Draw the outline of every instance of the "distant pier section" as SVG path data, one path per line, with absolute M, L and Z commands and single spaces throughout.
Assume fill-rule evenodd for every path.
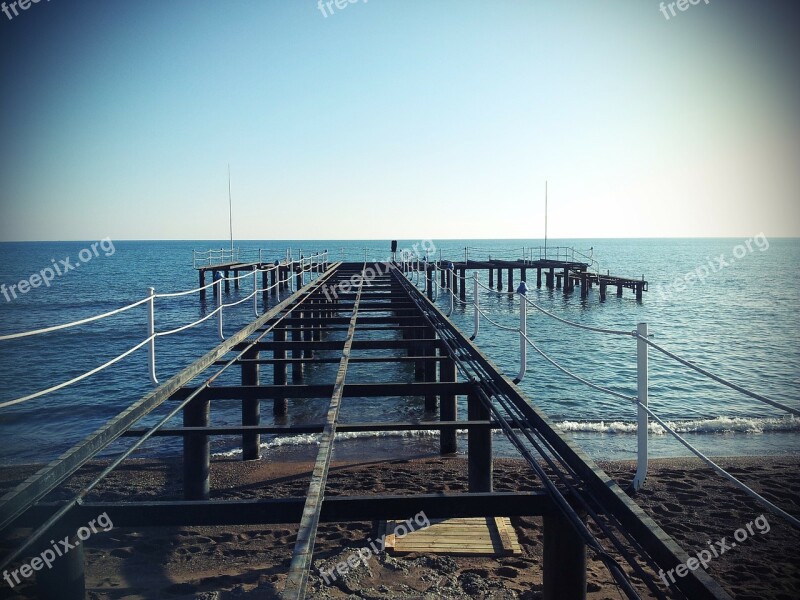
M 205 299 L 206 273 L 223 275 L 225 293 L 230 293 L 230 282 L 233 281 L 235 290 L 239 288 L 240 274 L 260 270 L 262 275 L 262 287 L 272 289 L 277 284 L 282 291 L 291 287 L 290 276 L 298 277 L 298 289 L 303 286 L 302 275 L 309 268 L 316 273 L 324 272 L 328 265 L 328 256 L 327 249 L 323 252 L 313 252 L 306 256 L 298 249 L 296 258 L 291 250 L 285 249 L 283 258 L 270 260 L 270 254 L 274 255 L 276 251 L 263 249 L 243 250 L 236 248 L 227 249 L 222 248 L 202 251 L 193 250 L 193 268 L 198 271 L 201 299 Z
M 514 291 L 515 275 L 523 282 L 528 282 L 528 274 L 536 273 L 536 287 L 562 291 L 566 295 L 574 293 L 578 287 L 582 299 L 588 299 L 590 290 L 597 285 L 600 301 L 605 301 L 609 290 L 621 298 L 625 289 L 631 290 L 637 301 L 642 301 L 644 292 L 648 291 L 648 284 L 643 275 L 638 278 L 602 273 L 597 262 L 591 257 L 571 247 L 531 247 L 519 249 L 519 256 L 500 259 L 484 258 L 470 259 L 469 250 L 465 248 L 463 260 L 448 260 L 442 255 L 415 255 L 411 260 L 398 254 L 397 261 L 405 271 L 412 270 L 425 271 L 430 296 L 433 289 L 432 279 L 438 275 L 442 287 L 446 287 L 446 272 L 449 267 L 454 270 L 453 289 L 463 302 L 466 297 L 467 271 L 488 271 L 488 287 L 500 291 Z M 194 251 L 193 266 L 198 271 L 200 288 L 205 285 L 207 272 L 224 274 L 225 293 L 229 292 L 231 278 L 238 289 L 239 273 L 276 266 L 278 270 L 270 272 L 272 286 L 277 281 L 288 281 L 289 277 L 302 271 L 304 260 L 322 266 L 328 263 L 328 252 L 313 253 L 305 257 L 301 251 L 285 250 L 282 260 L 268 260 L 274 251 L 259 249 L 246 250 L 222 248 L 218 250 Z M 354 262 L 370 262 L 368 248 L 357 251 L 359 261 L 340 250 L 342 262 Z M 263 287 L 267 287 L 267 273 L 262 273 Z
M 446 272 L 451 263 L 454 271 L 453 290 L 459 294 L 461 301 L 465 299 L 466 271 L 471 270 L 488 270 L 488 286 L 493 289 L 514 291 L 515 271 L 519 274 L 519 280 L 527 283 L 528 272 L 536 271 L 536 288 L 561 289 L 565 295 L 574 293 L 576 287 L 580 287 L 581 299 L 587 299 L 590 291 L 595 284 L 599 289 L 599 299 L 605 301 L 608 289 L 615 290 L 618 297 L 622 297 L 624 288 L 632 290 L 637 300 L 641 302 L 644 292 L 648 291 L 648 283 L 643 276 L 639 279 L 600 272 L 598 263 L 590 257 L 571 247 L 554 247 L 550 248 L 522 248 L 520 258 L 475 260 L 470 259 L 469 252 L 465 249 L 464 260 L 454 261 L 446 261 L 440 256 L 438 260 L 428 266 L 428 270 L 439 270 L 441 287 L 446 285 Z

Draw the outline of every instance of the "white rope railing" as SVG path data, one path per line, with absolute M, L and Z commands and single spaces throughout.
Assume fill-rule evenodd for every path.
M 679 441 L 721 474 L 747 491 L 765 505 L 794 524 L 798 520 L 773 505 L 730 475 L 711 461 L 668 426 L 648 408 L 648 348 L 652 347 L 666 356 L 731 389 L 795 416 L 800 416 L 800 410 L 752 391 L 698 366 L 667 350 L 649 339 L 647 324 L 641 323 L 632 331 L 596 327 L 574 322 L 556 315 L 527 298 L 527 285 L 522 281 L 516 292 L 508 292 L 520 296 L 520 323 L 518 328 L 505 326 L 493 320 L 479 307 L 478 287 L 497 293 L 479 281 L 477 272 L 473 272 L 474 288 L 474 297 L 471 303 L 474 308 L 474 331 L 472 341 L 478 336 L 481 315 L 494 326 L 502 330 L 518 332 L 520 341 L 520 371 L 513 383 L 519 383 L 526 373 L 527 347 L 531 347 L 551 365 L 573 379 L 595 390 L 637 404 L 637 468 L 633 482 L 634 491 L 640 489 L 645 480 L 648 460 L 648 417 L 652 416 L 665 430 L 675 436 Z M 564 367 L 547 355 L 527 334 L 527 305 L 532 306 L 543 314 L 565 325 L 595 333 L 619 336 L 629 336 L 637 339 L 637 396 L 631 396 L 594 383 Z M 454 294 L 450 290 L 451 313 Z
M 223 322 L 223 309 L 234 307 L 252 299 L 254 312 L 258 316 L 258 295 L 287 284 L 291 289 L 291 277 L 289 270 L 293 270 L 295 264 L 299 265 L 296 274 L 304 285 L 303 273 L 309 272 L 312 280 L 327 268 L 328 251 L 301 258 L 297 261 L 290 260 L 282 265 L 276 264 L 262 269 L 255 266 L 249 271 L 234 277 L 221 276 L 216 270 L 214 279 L 211 283 L 190 290 L 156 294 L 154 288 L 149 288 L 149 295 L 143 299 L 117 309 L 75 321 L 45 328 L 0 336 L 0 342 L 20 339 L 54 332 L 92 323 L 118 315 L 139 306 L 147 305 L 148 317 L 148 337 L 123 353 L 101 365 L 67 381 L 19 398 L 0 402 L 0 409 L 35 399 L 77 383 L 115 364 L 143 347 L 148 345 L 148 359 L 149 375 L 152 383 L 157 385 L 155 350 L 155 340 L 188 330 L 218 315 L 218 333 L 220 338 L 224 340 Z M 160 299 L 171 299 L 204 292 L 213 287 L 217 304 L 216 308 L 206 315 L 190 323 L 168 330 L 159 332 L 155 331 L 155 300 Z M 234 302 L 222 303 L 222 281 L 237 281 L 248 277 L 253 277 L 253 292 Z M 282 267 L 287 270 L 287 279 L 277 278 L 274 284 L 261 288 L 258 284 L 258 273 L 264 274 L 278 270 Z M 218 251 L 222 257 L 227 251 L 223 250 L 217 251 L 211 250 L 207 251 L 208 256 L 213 256 Z M 196 259 L 198 252 L 194 250 Z
M 759 503 L 775 515 L 783 518 L 788 521 L 797 528 L 800 528 L 800 520 L 778 507 L 725 470 L 697 449 L 660 418 L 647 406 L 637 403 L 640 408 L 645 411 L 651 417 L 663 428 L 680 442 L 684 446 L 709 466 L 717 473 L 734 484 L 740 489 L 753 498 Z
M 481 315 L 482 314 L 485 319 L 498 328 L 504 330 L 511 331 L 517 333 L 520 331 L 518 327 L 511 327 L 500 324 L 490 318 L 483 309 L 477 308 Z
M 623 394 L 602 386 L 597 385 L 578 375 L 570 371 L 552 359 L 535 344 L 528 336 L 523 333 L 522 335 L 530 346 L 550 364 L 570 377 L 593 389 L 624 400 L 632 402 L 637 402 L 636 396 L 630 396 Z
M 517 292 L 512 290 L 506 291 L 493 289 L 478 281 L 478 285 L 483 288 L 495 294 L 504 295 L 514 296 Z
M 602 333 L 612 335 L 635 336 L 637 332 L 633 331 L 616 330 L 594 327 L 585 325 L 564 319 L 552 313 L 541 307 L 534 302 L 523 296 L 528 304 L 552 318 L 560 322 L 576 328 L 598 333 Z
M 704 369 L 687 360 L 680 357 L 662 347 L 651 340 L 644 338 L 642 341 L 670 358 L 699 373 L 721 384 L 737 391 L 745 395 L 797 416 L 800 416 L 800 410 L 793 408 L 762 395 L 751 391 L 735 383 L 731 382 Z
M 193 322 L 174 329 L 155 333 L 156 338 L 169 336 L 186 330 L 196 326 L 196 325 L 200 324 L 216 315 L 222 308 L 218 307 L 217 308 L 203 317 Z
M 99 315 L 60 325 L 20 333 L 4 335 L 0 336 L 0 341 L 4 341 L 23 338 L 58 331 L 86 324 L 107 318 L 127 311 L 133 308 L 149 302 L 150 298 L 145 298 L 129 305 Z
M 67 387 L 83 380 L 109 367 L 123 359 L 152 341 L 154 336 L 148 338 L 104 364 L 70 380 L 35 393 L 31 394 L 9 401 L 0 402 L 0 409 L 22 403 L 45 395 Z

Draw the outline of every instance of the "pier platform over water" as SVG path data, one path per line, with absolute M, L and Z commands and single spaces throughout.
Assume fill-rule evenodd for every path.
M 319 523 L 395 519 L 423 512 L 430 518 L 542 516 L 544 525 L 543 598 L 578 599 L 586 598 L 587 552 L 599 558 L 626 597 L 664 596 L 657 573 L 687 561 L 688 555 L 526 397 L 407 277 L 408 263 L 320 263 L 318 277 L 281 301 L 273 290 L 261 316 L 132 405 L 64 455 L 0 498 L 0 532 L 31 528 L 16 548 L 4 549 L 1 569 L 43 548 L 53 536 L 72 531 L 105 511 L 117 527 L 219 526 L 296 524 L 297 534 L 280 595 L 287 600 L 307 597 Z M 443 456 L 458 452 L 457 430 L 467 430 L 468 492 L 404 494 L 386 492 L 363 496 L 326 496 L 326 482 L 338 434 L 356 431 L 405 431 L 437 430 Z M 210 437 L 235 436 L 241 440 L 243 461 L 262 459 L 261 435 L 282 435 L 319 434 L 318 452 L 305 496 L 274 498 L 266 488 L 257 499 L 232 501 L 213 497 L 210 484 L 211 458 Z M 90 491 L 147 440 L 173 436 L 183 440 L 183 501 L 117 502 L 91 500 Z M 536 474 L 540 483 L 536 489 L 497 493 L 493 487 L 492 430 L 501 430 Z M 63 558 L 66 567 L 38 572 L 43 598 L 83 599 L 83 552 L 77 549 Z M 69 500 L 48 501 L 49 494 L 121 437 L 134 439 L 101 474 Z M 343 421 L 341 408 L 351 398 L 372 398 L 376 404 L 389 397 L 406 397 L 417 414 L 390 415 L 382 422 Z M 260 414 L 267 407 L 278 417 L 289 414 L 298 400 L 324 403 L 325 418 L 305 425 L 263 425 Z M 674 593 L 697 599 L 729 597 L 702 569 L 677 580 Z M 378 383 L 359 381 L 360 366 L 378 369 L 387 364 L 407 365 L 406 378 Z M 241 406 L 241 426 L 212 426 L 212 411 L 221 404 Z M 336 364 L 335 375 L 327 382 L 306 382 L 306 370 L 318 364 Z M 464 263 L 460 268 L 549 269 L 550 264 Z M 589 275 L 577 265 L 565 267 L 565 286 L 577 276 L 582 286 L 588 285 Z M 224 373 L 237 372 L 239 384 L 221 383 Z M 467 414 L 459 414 L 457 398 L 466 398 Z M 149 415 L 160 415 L 151 427 L 141 422 Z M 435 265 L 424 267 L 429 288 Z M 203 267 L 236 269 L 239 262 Z M 182 426 L 175 427 L 171 418 L 182 415 Z

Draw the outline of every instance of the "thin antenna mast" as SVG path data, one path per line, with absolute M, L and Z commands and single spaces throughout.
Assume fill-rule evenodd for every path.
M 545 186 L 545 239 L 544 243 L 545 255 L 545 261 L 547 258 L 547 223 L 548 201 L 548 183 L 546 179 Z
M 232 207 L 231 186 L 231 182 L 230 165 L 228 162 L 228 167 L 229 201 L 229 219 L 230 233 L 231 251 L 232 255 L 234 247 L 233 244 L 232 219 Z M 233 260 L 233 258 L 230 259 Z

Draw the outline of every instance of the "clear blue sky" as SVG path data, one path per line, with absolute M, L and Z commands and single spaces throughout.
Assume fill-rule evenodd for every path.
M 653 0 L 492 0 L 360 0 L 323 17 L 316 0 L 170 1 L 41 1 L 10 20 L 0 12 L 0 240 L 217 239 L 228 236 L 227 163 L 233 172 L 234 235 L 239 239 L 530 238 L 542 236 L 544 180 L 550 180 L 550 237 L 612 237 L 800 235 L 800 82 L 797 1 L 704 0 L 667 20 Z

